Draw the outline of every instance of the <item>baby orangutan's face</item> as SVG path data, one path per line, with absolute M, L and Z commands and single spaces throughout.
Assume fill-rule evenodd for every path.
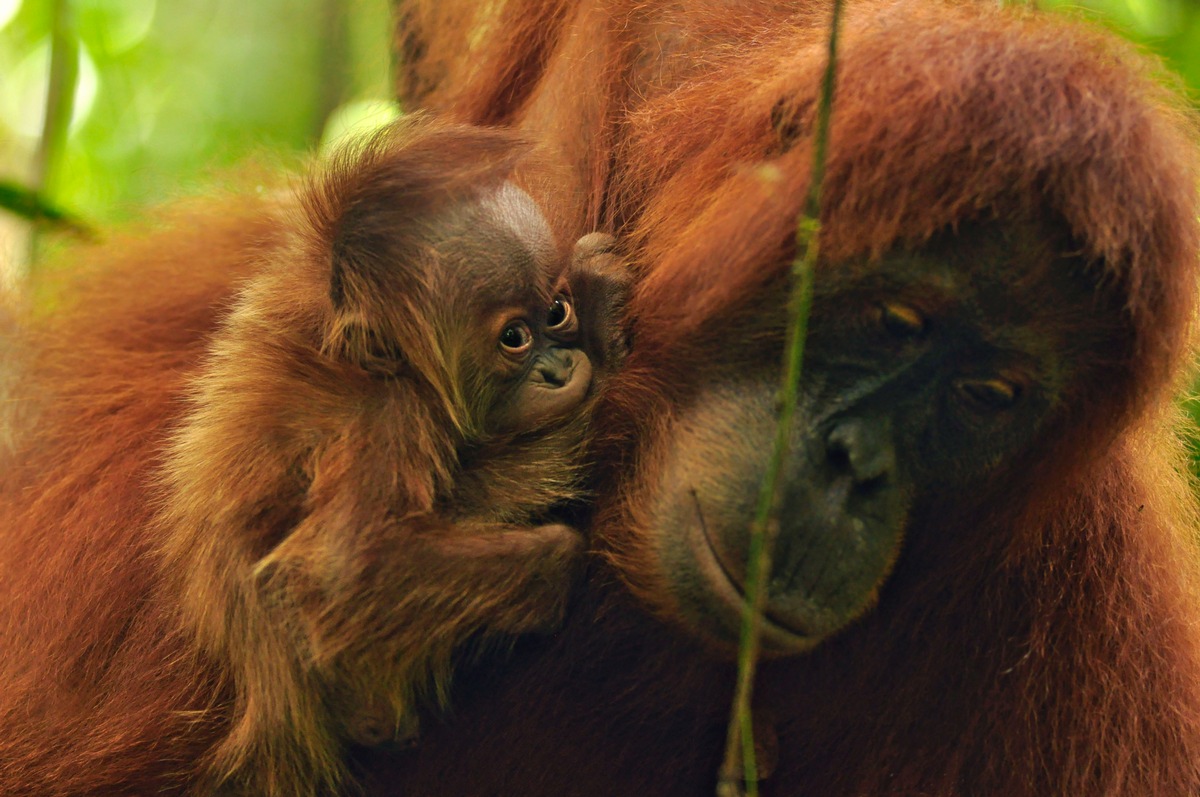
M 473 353 L 494 400 L 486 414 L 484 429 L 499 432 L 521 432 L 537 429 L 565 418 L 583 403 L 592 381 L 593 364 L 583 347 L 584 335 L 580 323 L 592 323 L 578 316 L 566 274 L 565 261 L 554 244 L 549 226 L 532 199 L 523 191 L 508 182 L 492 195 L 469 208 L 460 220 L 462 235 L 451 235 L 448 268 L 474 296 L 464 304 L 477 306 L 474 339 L 482 343 Z

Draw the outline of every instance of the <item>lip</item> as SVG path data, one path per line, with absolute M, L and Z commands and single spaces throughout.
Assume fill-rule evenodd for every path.
M 735 638 L 740 638 L 744 608 L 748 600 L 743 587 L 727 568 L 711 538 L 705 524 L 697 523 L 695 536 L 700 539 L 693 546 L 696 563 L 699 571 L 709 586 L 712 597 L 726 613 L 725 624 L 732 628 Z M 769 652 L 788 653 L 803 652 L 814 647 L 820 639 L 784 625 L 764 610 L 759 623 L 760 641 L 764 650 Z

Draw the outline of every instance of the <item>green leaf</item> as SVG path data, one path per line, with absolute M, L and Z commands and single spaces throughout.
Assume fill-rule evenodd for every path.
M 43 199 L 35 191 L 13 182 L 0 180 L 0 208 L 28 220 L 41 222 L 83 234 L 89 231 L 88 225 L 67 212 Z

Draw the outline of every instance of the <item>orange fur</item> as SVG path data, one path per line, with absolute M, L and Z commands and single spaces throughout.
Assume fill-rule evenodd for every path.
M 334 793 L 344 786 L 346 741 L 357 729 L 386 738 L 414 733 L 418 703 L 445 704 L 452 663 L 465 644 L 554 627 L 561 619 L 582 541 L 572 529 L 545 521 L 551 507 L 580 496 L 580 459 L 590 400 L 545 427 L 492 432 L 481 415 L 502 398 L 471 351 L 497 352 L 490 328 L 478 342 L 476 318 L 497 291 L 534 290 L 519 301 L 546 307 L 559 274 L 478 222 L 464 239 L 444 219 L 492 194 L 528 150 L 509 133 L 420 122 L 407 122 L 338 158 L 296 196 L 201 207 L 156 230 L 78 254 L 85 264 L 14 332 L 6 402 L 27 421 L 0 471 L 0 646 L 0 794 L 143 794 L 181 791 L 289 795 Z M 482 255 L 521 267 L 465 270 L 459 261 Z
M 1065 225 L 1124 310 L 1111 316 L 1127 346 L 1091 354 L 1062 412 L 1027 456 L 972 494 L 934 496 L 914 512 L 902 554 L 872 613 L 807 655 L 764 663 L 756 695 L 756 716 L 775 732 L 778 754 L 763 790 L 766 795 L 996 797 L 1194 795 L 1200 788 L 1200 653 L 1194 510 L 1170 396 L 1184 381 L 1192 351 L 1197 239 L 1196 161 L 1189 122 L 1143 60 L 1083 25 L 980 3 L 861 0 L 850 5 L 832 143 L 820 281 L 964 222 L 1021 213 L 1044 214 Z M 742 365 L 720 361 L 724 342 L 756 334 L 762 307 L 779 307 L 791 228 L 808 180 L 808 134 L 828 3 L 589 0 L 410 0 L 402 28 L 408 98 L 462 119 L 515 125 L 550 152 L 555 180 L 529 184 L 567 237 L 598 225 L 626 235 L 642 280 L 633 301 L 635 350 L 601 406 L 595 547 L 605 555 L 557 638 L 523 647 L 506 671 L 482 670 L 456 685 L 456 722 L 424 728 L 417 753 L 357 750 L 351 763 L 374 794 L 689 795 L 711 792 L 727 722 L 731 667 L 679 628 L 644 540 L 650 501 L 691 396 Z M 0 472 L 0 729 L 0 791 L 5 794 L 170 793 L 204 781 L 204 767 L 245 714 L 222 658 L 196 652 L 179 614 L 178 572 L 164 582 L 151 524 L 162 497 L 158 466 L 212 332 L 259 258 L 294 245 L 276 207 L 250 202 L 185 217 L 167 234 L 123 240 L 92 255 L 92 272 L 21 336 L 15 356 L 26 377 L 4 389 L 33 426 L 18 435 L 19 461 Z M 334 483 L 351 463 L 343 456 L 327 472 Z M 264 505 L 264 529 L 285 505 Z M 387 612 L 371 600 L 340 605 Z M 243 658 L 257 649 L 231 635 Z
M 864 1 L 848 4 L 824 198 L 820 284 L 967 222 L 1032 215 L 1061 222 L 1121 311 L 1104 310 L 1124 344 L 1081 354 L 1061 412 L 1029 453 L 972 494 L 933 496 L 916 507 L 897 566 L 870 615 L 809 655 L 766 664 L 756 701 L 775 720 L 780 756 L 764 792 L 777 795 L 1108 795 L 1185 797 L 1200 791 L 1200 613 L 1194 532 L 1199 525 L 1170 398 L 1191 373 L 1199 241 L 1195 128 L 1152 64 L 1084 24 L 989 3 Z M 509 794 L 687 794 L 710 790 L 719 764 L 729 672 L 678 631 L 647 521 L 673 436 L 697 395 L 738 370 L 720 355 L 729 340 L 745 343 L 763 312 L 779 308 L 792 226 L 808 184 L 812 118 L 825 51 L 826 2 L 748 3 L 516 0 L 488 6 L 487 38 L 453 15 L 458 2 L 407 3 L 402 35 L 430 46 L 404 68 L 423 87 L 412 99 L 462 119 L 506 123 L 541 142 L 574 172 L 543 198 L 566 235 L 595 224 L 624 236 L 641 280 L 632 304 L 636 348 L 601 410 L 599 458 L 622 466 L 600 486 L 594 540 L 609 561 L 591 582 L 586 606 L 552 649 L 524 659 L 506 681 L 478 689 L 453 728 L 427 741 L 420 757 L 386 768 L 395 794 L 470 793 L 500 782 Z M 509 733 L 524 742 L 498 747 L 489 740 Z M 448 774 L 449 760 L 482 762 Z M 463 41 L 471 42 L 471 58 L 453 56 Z

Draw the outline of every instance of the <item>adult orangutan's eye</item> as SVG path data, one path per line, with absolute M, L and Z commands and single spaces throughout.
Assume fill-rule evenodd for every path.
M 899 338 L 919 337 L 926 329 L 926 319 L 923 314 L 911 306 L 900 303 L 890 302 L 883 304 L 880 308 L 880 324 L 892 335 Z
M 1021 385 L 1002 378 L 991 378 L 987 379 L 964 379 L 957 382 L 956 387 L 965 401 L 977 409 L 996 412 L 1012 408 L 1019 401 L 1022 391 Z

